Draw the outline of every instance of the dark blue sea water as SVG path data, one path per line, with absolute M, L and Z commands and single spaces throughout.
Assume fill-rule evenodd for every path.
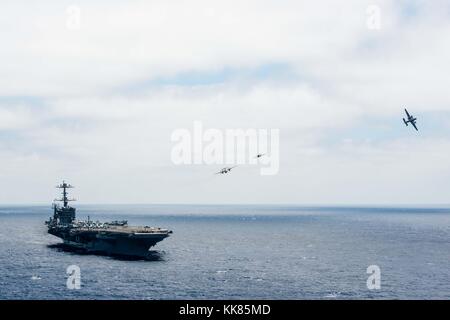
M 42 206 L 15 207 L 0 207 L 0 299 L 7 299 L 362 299 L 450 298 L 450 209 L 376 208 L 307 208 L 287 206 L 232 206 L 155 205 L 151 206 L 78 206 L 78 217 L 105 220 L 128 219 L 130 224 L 151 225 L 169 228 L 175 233 L 155 247 L 157 260 L 151 261 L 128 261 L 102 256 L 73 254 L 51 246 L 61 241 L 46 233 L 44 222 L 51 214 L 51 208 Z M 81 270 L 81 290 L 71 290 L 66 287 L 66 267 L 77 264 Z M 369 290 L 365 284 L 368 276 L 366 272 L 368 265 L 378 265 L 381 270 L 381 289 Z

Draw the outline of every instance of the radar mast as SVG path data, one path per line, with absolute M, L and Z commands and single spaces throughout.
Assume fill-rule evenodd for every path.
M 55 201 L 59 201 L 63 202 L 63 206 L 64 208 L 68 208 L 69 207 L 68 204 L 70 201 L 76 201 L 76 199 L 69 199 L 67 189 L 72 188 L 74 188 L 75 187 L 63 181 L 63 183 L 59 185 L 56 186 L 56 188 L 63 189 L 62 194 L 62 198 L 58 199 L 55 199 Z

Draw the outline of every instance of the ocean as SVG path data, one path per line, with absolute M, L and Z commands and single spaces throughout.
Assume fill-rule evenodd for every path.
M 367 208 L 236 205 L 217 206 L 213 205 L 86 205 L 77 207 L 77 217 L 103 221 L 127 219 L 129 224 L 158 226 L 174 230 L 172 235 L 152 248 L 153 253 L 150 261 L 124 259 L 63 251 L 58 245 L 59 239 L 46 233 L 44 222 L 52 213 L 50 206 L 0 206 L 0 299 L 450 299 L 450 208 Z M 67 287 L 67 268 L 73 264 L 80 268 L 81 288 L 72 290 Z M 377 265 L 380 271 L 380 289 L 369 289 L 367 267 Z

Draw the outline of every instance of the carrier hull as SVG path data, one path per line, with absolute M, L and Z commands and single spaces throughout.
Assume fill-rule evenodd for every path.
M 106 231 L 90 230 L 60 230 L 50 228 L 47 232 L 63 240 L 65 246 L 88 253 L 97 253 L 102 254 L 135 257 L 146 258 L 149 254 L 149 249 L 169 236 L 168 232 L 139 233 L 129 232 Z

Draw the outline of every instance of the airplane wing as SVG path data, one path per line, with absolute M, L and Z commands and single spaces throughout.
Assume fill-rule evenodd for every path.
M 411 123 L 414 127 L 416 130 L 417 132 L 418 130 L 418 129 L 416 125 L 416 123 L 417 122 L 413 121 Z
M 410 118 L 410 114 L 408 112 L 406 108 L 404 109 L 406 113 L 408 118 Z

